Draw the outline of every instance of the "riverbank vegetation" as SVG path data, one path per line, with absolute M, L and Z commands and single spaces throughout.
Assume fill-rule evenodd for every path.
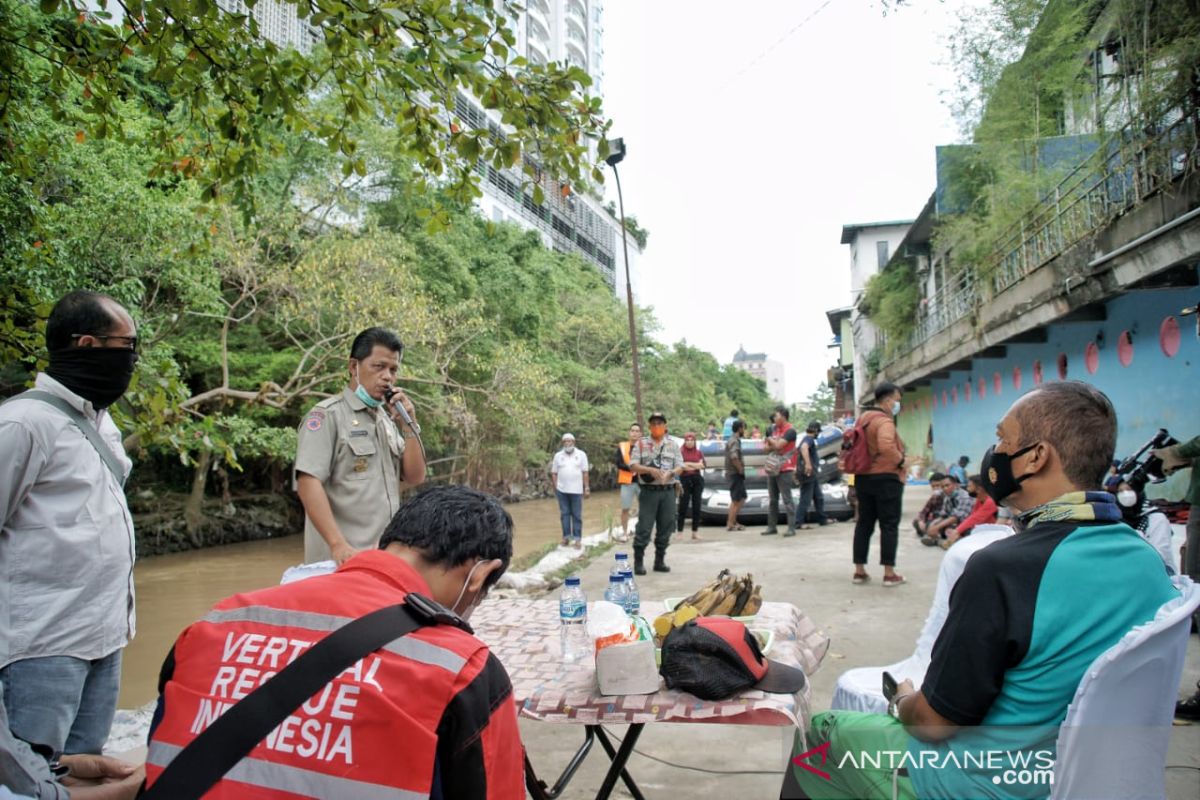
M 177 67 L 135 28 L 127 28 L 129 52 L 93 66 L 105 81 L 79 74 L 77 59 L 100 58 L 110 39 L 90 16 L 64 15 L 65 3 L 43 3 L 47 14 L 19 0 L 0 0 L 0 63 L 4 64 L 0 122 L 0 396 L 24 388 L 45 358 L 41 330 L 53 299 L 76 287 L 107 291 L 133 311 L 144 344 L 131 390 L 113 410 L 135 462 L 130 496 L 183 492 L 182 524 L 190 534 L 202 528 L 213 504 L 224 510 L 249 493 L 289 494 L 296 426 L 308 407 L 346 384 L 349 341 L 362 328 L 380 324 L 396 330 L 406 344 L 400 381 L 417 406 L 433 480 L 464 481 L 509 497 L 542 492 L 546 466 L 562 432 L 571 429 L 598 469 L 596 486 L 603 485 L 611 452 L 634 418 L 626 311 L 596 270 L 580 258 L 546 249 L 538 234 L 483 220 L 471 205 L 477 160 L 516 163 L 549 132 L 558 144 L 538 149 L 542 162 L 584 180 L 587 173 L 571 140 L 604 130 L 597 104 L 560 95 L 567 83 L 582 91 L 587 75 L 514 69 L 527 82 L 505 82 L 494 92 L 471 76 L 474 54 L 442 49 L 444 89 L 465 85 L 506 111 L 538 111 L 505 144 L 438 118 L 445 137 L 412 128 L 424 118 L 391 82 L 347 89 L 335 78 L 321 91 L 288 89 L 294 110 L 236 115 L 236 130 L 222 130 L 211 106 L 246 101 L 242 88 L 189 73 L 195 47 L 176 42 Z M 642 377 L 646 408 L 664 408 L 675 432 L 699 428 L 737 406 L 747 418 L 764 418 L 772 404 L 762 382 L 685 343 L 658 342 L 652 308 L 639 309 Z M 225 30 L 251 68 L 258 58 L 283 71 L 285 58 Z M 308 125 L 344 116 L 336 134 Z M 183 139 L 166 159 L 163 130 Z M 335 70 L 339 59 L 318 50 L 314 62 Z M 347 96 L 368 107 L 346 116 Z M 66 34 L 84 38 L 73 56 Z

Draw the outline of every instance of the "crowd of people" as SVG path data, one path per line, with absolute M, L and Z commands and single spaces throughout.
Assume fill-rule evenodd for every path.
M 524 797 L 524 755 L 508 674 L 468 622 L 513 559 L 513 520 L 495 498 L 463 486 L 436 486 L 402 497 L 427 476 L 415 407 L 395 384 L 403 349 L 398 337 L 381 327 L 363 331 L 350 346 L 344 390 L 311 408 L 300 423 L 294 482 L 306 515 L 305 557 L 336 562 L 331 574 L 227 598 L 180 634 L 162 665 L 158 700 L 144 767 L 99 755 L 116 711 L 122 651 L 134 633 L 133 528 L 124 488 L 132 464 L 108 410 L 127 390 L 138 358 L 138 330 L 129 312 L 104 294 L 72 291 L 54 306 L 45 327 L 49 364 L 29 390 L 0 405 L 0 410 L 0 690 L 0 792 L 24 797 L 133 798 L 145 784 L 149 799 L 214 788 L 213 797 L 237 797 L 242 785 L 290 796 Z M 1019 398 L 1003 417 L 975 475 L 966 457 L 931 479 L 933 495 L 912 524 L 924 543 L 948 547 L 1008 511 L 1018 533 L 975 553 L 958 583 L 923 682 L 899 684 L 888 715 L 818 714 L 796 748 L 824 748 L 832 765 L 852 746 L 904 751 L 911 745 L 943 756 L 979 746 L 989 725 L 1031 732 L 1014 743 L 1019 750 L 1044 748 L 1091 660 L 1177 595 L 1168 527 L 1131 475 L 1105 476 L 1115 451 L 1117 415 L 1106 395 L 1086 383 L 1063 381 L 1040 386 Z M 706 461 L 694 432 L 677 445 L 660 410 L 616 448 L 625 536 L 635 499 L 634 572 L 644 576 L 651 542 L 654 572 L 667 573 L 667 549 L 690 512 L 695 536 Z M 895 567 L 907 455 L 894 423 L 903 406 L 901 387 L 884 382 L 857 420 L 847 442 L 864 456 L 854 471 L 858 507 L 852 547 L 853 583 L 867 583 L 868 550 L 878 526 L 885 588 L 905 583 Z M 818 422 L 799 432 L 780 405 L 763 440 L 770 498 L 767 534 L 795 534 L 819 493 Z M 550 466 L 565 544 L 579 544 L 591 465 L 568 432 Z M 787 771 L 783 797 L 884 797 L 894 779 L 861 767 L 830 768 L 822 784 L 799 766 Z M 901 777 L 900 797 L 959 797 L 989 794 L 982 771 L 917 769 Z M 745 500 L 744 422 L 733 412 L 722 435 L 733 503 Z M 1187 501 L 1200 505 L 1199 438 L 1153 452 L 1168 470 L 1193 466 Z M 1200 580 L 1200 514 L 1190 515 L 1183 572 Z M 1200 692 L 1180 705 L 1180 715 L 1200 716 Z M 738 530 L 736 504 L 725 527 Z

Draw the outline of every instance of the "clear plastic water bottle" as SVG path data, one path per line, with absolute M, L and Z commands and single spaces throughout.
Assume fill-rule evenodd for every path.
M 587 601 L 578 576 L 567 577 L 560 596 L 561 650 L 563 663 L 575 663 L 585 658 L 591 648 L 587 632 Z
M 610 575 L 624 575 L 629 565 L 628 553 L 624 552 L 616 552 L 614 562 L 610 570 Z
M 610 574 L 608 587 L 604 596 L 605 600 L 625 609 L 627 597 L 624 577 L 620 574 Z
M 627 614 L 634 616 L 640 614 L 640 593 L 635 581 L 632 567 L 626 559 L 623 567 L 624 571 L 622 575 L 626 597 L 626 602 L 625 609 Z

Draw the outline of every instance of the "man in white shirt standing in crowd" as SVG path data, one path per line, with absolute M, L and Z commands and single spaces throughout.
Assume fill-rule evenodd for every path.
M 0 556 L 0 680 L 12 735 L 60 754 L 99 753 L 109 733 L 118 696 L 122 650 L 134 634 L 134 530 L 123 487 L 132 465 L 108 410 L 127 390 L 137 359 L 137 329 L 128 312 L 112 298 L 92 292 L 74 291 L 57 301 L 46 323 L 49 366 L 36 376 L 35 388 L 0 405 Z
M 590 495 L 589 465 L 586 453 L 575 446 L 575 438 L 572 433 L 564 433 L 561 440 L 562 447 L 553 457 L 551 468 L 551 480 L 559 506 L 562 528 L 562 545 L 567 546 L 572 543 L 579 550 L 582 546 L 582 499 Z

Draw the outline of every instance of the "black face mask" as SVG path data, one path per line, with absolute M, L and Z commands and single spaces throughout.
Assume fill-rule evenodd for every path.
M 58 381 L 71 391 L 91 402 L 96 409 L 104 409 L 116 402 L 126 391 L 131 380 L 138 357 L 135 351 L 123 348 L 89 347 L 71 347 L 51 352 L 46 374 Z
M 1032 472 L 1017 478 L 1012 473 L 1012 461 L 1036 447 L 1036 442 L 1013 453 L 996 452 L 994 444 L 987 450 L 982 459 L 980 477 L 983 490 L 999 505 L 1004 499 L 1018 490 L 1020 483 L 1032 476 Z

